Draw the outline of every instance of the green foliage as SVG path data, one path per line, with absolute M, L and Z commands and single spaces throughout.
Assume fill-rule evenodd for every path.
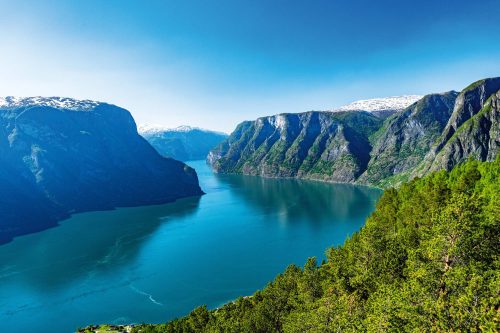
M 470 85 L 463 89 L 464 92 L 470 91 L 474 89 L 483 84 L 486 80 L 487 79 L 482 79 L 477 81 L 476 81 L 470 84 Z
M 189 316 L 161 325 L 145 325 L 134 328 L 134 332 L 384 332 L 494 332 L 500 330 L 500 157 L 495 162 L 483 163 L 470 160 L 449 172 L 440 171 L 421 179 L 415 179 L 396 189 L 386 190 L 365 226 L 342 245 L 328 250 L 327 261 L 318 266 L 314 257 L 308 260 L 303 269 L 292 265 L 261 291 L 250 297 L 242 298 L 211 311 L 205 307 L 197 308 Z

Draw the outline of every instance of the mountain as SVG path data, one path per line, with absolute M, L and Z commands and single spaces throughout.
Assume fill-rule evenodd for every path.
M 365 111 L 370 112 L 375 115 L 380 117 L 385 118 L 395 113 L 399 112 L 403 110 L 407 107 L 421 99 L 424 96 L 416 95 L 405 95 L 401 96 L 395 96 L 382 98 L 378 98 L 363 100 L 359 100 L 340 107 L 332 110 L 332 112 L 347 111 Z
M 388 118 L 380 129 L 372 137 L 373 148 L 370 154 L 371 158 L 366 170 L 358 180 L 360 183 L 373 184 L 381 186 L 389 184 L 395 180 L 397 181 L 408 178 L 407 173 L 414 169 L 423 159 L 425 155 L 429 152 L 432 145 L 439 137 L 444 129 L 453 111 L 454 105 L 458 92 L 452 91 L 447 93 L 427 95 L 401 112 Z
M 207 160 L 216 172 L 249 174 L 270 177 L 295 177 L 340 182 L 360 183 L 382 187 L 397 185 L 404 181 L 440 169 L 450 170 L 453 166 L 471 157 L 483 161 L 492 161 L 498 153 L 499 147 L 500 117 L 498 109 L 500 94 L 500 78 L 491 78 L 475 82 L 459 93 L 454 91 L 440 94 L 431 94 L 410 103 L 419 96 L 396 97 L 355 102 L 331 112 L 314 111 L 296 114 L 282 114 L 241 123 L 227 139 L 210 152 Z
M 187 126 L 182 126 L 172 129 L 163 128 L 158 126 L 143 125 L 138 128 L 140 134 L 162 155 L 183 161 L 205 159 L 211 149 L 227 138 L 228 134 Z
M 414 174 L 420 176 L 431 171 L 442 169 L 450 170 L 455 165 L 471 157 L 483 161 L 493 161 L 500 150 L 500 78 L 491 78 L 478 81 L 465 88 L 457 98 L 453 111 L 442 133 L 418 170 Z
M 369 160 L 370 148 L 369 137 L 381 126 L 382 120 L 368 112 L 322 112 L 313 111 L 299 114 L 282 114 L 274 116 L 260 118 L 255 121 L 242 122 L 231 135 L 208 155 L 208 161 L 216 172 L 233 173 L 240 173 L 273 177 L 298 177 L 340 182 L 354 182 L 364 170 Z
M 137 133 L 135 122 L 128 111 L 113 105 L 92 101 L 56 97 L 46 98 L 41 97 L 21 98 L 7 97 L 0 99 L 0 204 L 0 242 L 6 242 L 15 236 L 41 230 L 56 225 L 58 221 L 75 212 L 109 209 L 116 207 L 164 203 L 184 197 L 202 194 L 195 171 L 181 162 L 160 156 L 149 143 Z

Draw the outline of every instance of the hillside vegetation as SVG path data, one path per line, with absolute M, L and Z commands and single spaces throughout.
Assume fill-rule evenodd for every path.
M 450 170 L 456 165 L 465 161 L 470 157 L 483 161 L 493 161 L 500 149 L 500 77 L 480 80 L 463 89 L 460 93 L 453 91 L 425 96 L 401 111 L 393 113 L 386 118 L 377 116 L 374 112 L 360 110 L 337 112 L 326 112 L 314 111 L 296 114 L 281 114 L 241 123 L 228 138 L 210 152 L 208 160 L 214 170 L 221 173 L 239 173 L 272 177 L 293 177 L 338 182 L 366 184 L 384 188 L 396 186 L 417 176 L 422 176 L 441 169 Z
M 441 171 L 405 183 L 398 189 L 387 189 L 363 228 L 346 241 L 344 245 L 327 250 L 327 260 L 318 265 L 315 258 L 310 258 L 303 268 L 291 265 L 262 290 L 249 297 L 240 298 L 215 310 L 199 307 L 183 318 L 161 325 L 140 325 L 133 328 L 133 332 L 385 332 L 494 332 L 500 329 L 500 197 L 500 158 L 492 162 L 479 162 L 471 160 L 454 168 L 451 172 Z

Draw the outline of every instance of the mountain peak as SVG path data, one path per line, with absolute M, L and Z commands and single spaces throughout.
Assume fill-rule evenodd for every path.
M 102 103 L 90 100 L 80 100 L 72 98 L 62 97 L 43 97 L 39 96 L 29 97 L 22 97 L 8 96 L 6 97 L 0 97 L 0 108 L 15 108 L 19 107 L 40 106 L 47 106 L 56 108 L 60 109 L 64 109 L 78 111 L 88 111 L 94 109 L 98 105 Z
M 349 111 L 366 111 L 370 112 L 385 111 L 401 111 L 423 97 L 419 95 L 405 95 L 401 96 L 394 96 L 382 98 L 377 98 L 362 100 L 355 101 L 335 109 L 331 110 L 332 112 Z
M 141 134 L 147 134 L 151 135 L 158 134 L 165 132 L 184 132 L 199 131 L 227 135 L 226 133 L 214 131 L 193 126 L 183 125 L 173 128 L 166 127 L 161 125 L 153 124 L 139 124 L 138 127 L 138 132 Z

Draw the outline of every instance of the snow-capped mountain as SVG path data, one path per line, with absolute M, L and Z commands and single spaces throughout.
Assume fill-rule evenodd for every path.
M 47 106 L 62 109 L 85 111 L 91 110 L 101 103 L 96 101 L 88 100 L 80 100 L 71 98 L 63 97 L 42 97 L 38 96 L 32 97 L 20 97 L 8 96 L 6 97 L 0 97 L 0 108 L 14 108 L 26 106 Z
M 180 126 L 176 128 L 166 128 L 162 126 L 146 124 L 138 126 L 138 131 L 161 155 L 184 161 L 193 160 L 205 159 L 210 149 L 214 147 L 226 138 L 227 134 L 208 130 L 196 127 L 186 126 Z
M 400 111 L 404 109 L 417 101 L 423 97 L 419 95 L 405 95 L 403 96 L 395 96 L 382 98 L 378 98 L 363 100 L 359 100 L 340 107 L 330 110 L 334 112 L 345 111 L 366 111 L 370 112 L 385 111 Z
M 154 124 L 139 124 L 138 127 L 138 133 L 146 135 L 151 135 L 160 134 L 166 132 L 187 132 L 198 131 L 210 133 L 214 133 L 223 135 L 227 135 L 226 133 L 214 131 L 197 127 L 190 126 L 184 125 L 173 128 L 163 126 Z

